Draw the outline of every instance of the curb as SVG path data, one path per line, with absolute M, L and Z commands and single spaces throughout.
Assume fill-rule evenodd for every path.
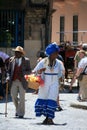
M 69 107 L 77 108 L 78 109 L 82 109 L 87 110 L 87 106 L 86 105 L 78 104 L 79 103 L 75 104 L 77 103 L 73 103 L 69 105 L 71 106 Z

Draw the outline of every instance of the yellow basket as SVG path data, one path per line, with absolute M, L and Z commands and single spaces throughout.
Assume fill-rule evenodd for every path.
M 29 79 L 28 83 L 28 87 L 32 89 L 37 90 L 39 87 L 39 83 L 35 82 L 31 82 Z

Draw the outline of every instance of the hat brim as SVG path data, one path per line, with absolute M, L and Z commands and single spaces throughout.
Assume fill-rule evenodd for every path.
M 15 49 L 11 49 L 15 52 L 19 52 L 23 54 L 24 55 L 26 54 L 24 53 L 26 52 Z

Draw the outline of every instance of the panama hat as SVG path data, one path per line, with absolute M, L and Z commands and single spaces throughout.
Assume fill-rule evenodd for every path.
M 13 51 L 22 53 L 24 56 L 25 53 L 22 47 L 20 46 L 18 46 L 14 49 L 12 49 Z

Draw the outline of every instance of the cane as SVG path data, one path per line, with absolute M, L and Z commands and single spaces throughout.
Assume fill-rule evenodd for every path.
M 8 96 L 8 80 L 6 83 L 6 97 L 5 110 L 5 117 L 7 117 L 7 108 Z

